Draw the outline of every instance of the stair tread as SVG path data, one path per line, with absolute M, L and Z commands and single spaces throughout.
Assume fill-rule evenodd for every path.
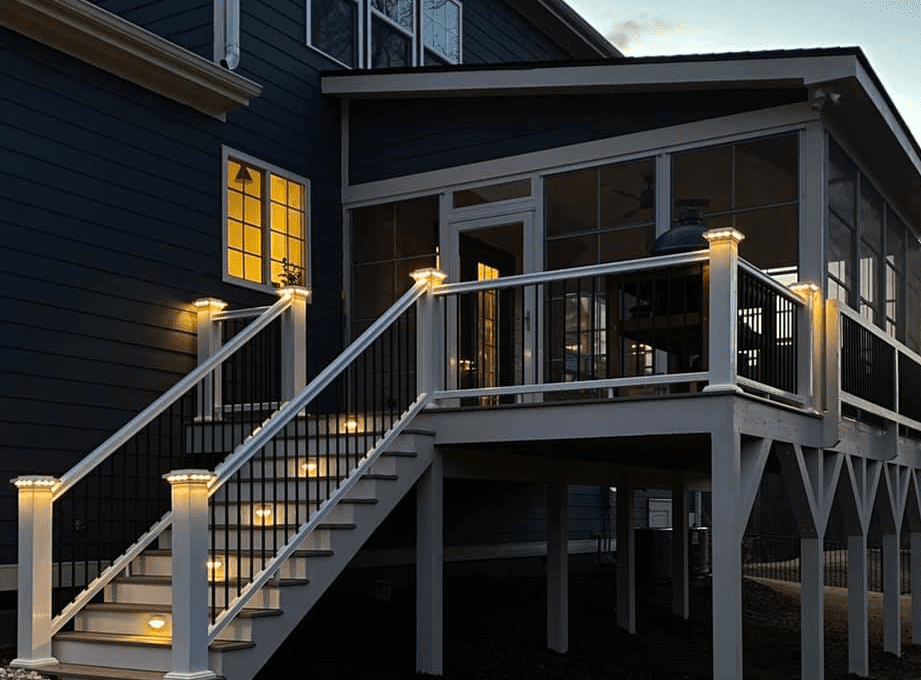
M 82 664 L 60 663 L 28 669 L 46 676 L 61 676 L 83 678 L 90 680 L 162 680 L 165 674 L 162 672 L 88 665 Z
M 98 642 L 114 644 L 128 644 L 157 647 L 171 647 L 171 638 L 164 636 L 154 636 L 106 633 L 87 631 L 64 631 L 56 634 L 54 639 L 89 642 Z M 256 643 L 217 639 L 209 645 L 209 650 L 222 651 L 233 651 L 254 648 Z
M 392 474 L 371 473 L 367 473 L 362 475 L 363 479 L 375 480 L 394 481 L 399 479 L 398 475 Z
M 164 609 L 164 605 L 151 603 L 150 604 L 117 602 L 103 602 L 101 603 L 90 603 L 84 607 L 84 611 L 90 610 L 97 611 L 138 612 L 154 612 Z M 242 618 L 256 618 L 281 615 L 284 612 L 280 609 L 264 608 L 244 608 L 239 612 L 238 616 Z
M 412 450 L 387 450 L 382 453 L 381 456 L 404 457 L 417 457 L 417 452 Z
M 172 580 L 171 576 L 151 575 L 134 575 L 126 577 L 119 577 L 113 580 L 114 583 L 126 583 L 160 585 L 171 584 Z M 282 587 L 301 585 L 305 585 L 310 582 L 306 579 L 283 578 L 276 580 L 270 581 L 268 585 L 274 585 Z M 233 585 L 249 582 L 236 578 L 230 578 L 220 581 L 221 584 L 226 583 Z

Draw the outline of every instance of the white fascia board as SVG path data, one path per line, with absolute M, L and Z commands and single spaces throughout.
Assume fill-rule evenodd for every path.
M 122 78 L 222 121 L 227 112 L 246 105 L 261 93 L 261 85 L 223 68 L 186 49 L 179 46 L 85 0 L 1 0 L 0 5 L 0 25 Z
M 871 101 L 885 123 L 902 148 L 917 172 L 921 176 L 921 158 L 911 136 L 890 105 L 888 99 L 879 88 L 875 80 L 862 65 L 858 65 L 856 76 L 858 83 Z
M 735 139 L 783 132 L 803 126 L 807 123 L 821 120 L 808 101 L 786 105 L 601 139 L 458 166 L 360 184 L 342 186 L 342 203 L 347 206 L 389 200 L 396 196 L 420 195 L 468 183 L 480 183 L 532 172 L 562 171 L 570 166 L 620 159 L 651 156 L 661 152 L 671 152 L 679 149 L 731 141 Z
M 621 90 L 655 90 L 715 87 L 747 87 L 808 86 L 856 75 L 858 64 L 855 54 L 822 56 L 751 59 L 730 59 L 707 61 L 636 63 L 614 61 L 610 63 L 566 66 L 483 69 L 429 72 L 335 75 L 323 76 L 322 89 L 323 94 L 346 97 L 390 97 L 473 96 L 572 91 Z

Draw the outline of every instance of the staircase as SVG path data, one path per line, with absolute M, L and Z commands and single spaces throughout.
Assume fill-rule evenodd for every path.
M 314 530 L 301 541 L 293 555 L 280 566 L 276 575 L 209 646 L 209 668 L 230 680 L 248 680 L 253 677 L 341 572 L 365 542 L 431 463 L 434 436 L 429 432 L 407 429 L 380 456 Z M 171 529 L 162 532 L 156 547 L 146 550 L 132 561 L 127 570 L 105 587 L 103 602 L 89 604 L 74 618 L 74 630 L 55 634 L 51 651 L 61 664 L 36 669 L 63 678 L 111 678 L 121 680 L 151 680 L 162 677 L 171 667 L 170 621 L 171 589 Z M 307 459 L 314 474 L 300 475 L 286 484 L 302 486 L 299 497 L 307 497 L 307 485 L 324 485 L 327 476 L 340 483 L 349 471 L 326 470 L 322 455 Z M 214 499 L 222 511 L 227 503 L 230 516 L 255 517 L 250 508 L 262 498 L 236 497 L 234 486 L 223 486 Z M 217 526 L 217 535 L 233 549 L 239 539 L 241 547 L 249 547 L 250 524 Z M 233 581 L 239 575 L 212 568 L 211 578 Z M 266 498 L 284 497 L 284 489 L 266 489 Z M 166 624 L 154 631 L 148 623 L 159 616 Z M 279 515 L 295 514 L 293 509 L 284 507 Z

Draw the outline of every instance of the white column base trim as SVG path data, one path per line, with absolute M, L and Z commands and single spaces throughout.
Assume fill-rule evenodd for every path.
M 738 385 L 732 384 L 711 384 L 704 387 L 702 391 L 704 393 L 742 394 L 745 392 Z
M 164 675 L 164 680 L 213 680 L 220 677 L 210 670 L 187 673 L 179 672 L 169 672 Z
M 53 657 L 49 657 L 42 659 L 27 659 L 15 658 L 8 664 L 13 667 L 28 668 L 59 664 L 59 661 Z

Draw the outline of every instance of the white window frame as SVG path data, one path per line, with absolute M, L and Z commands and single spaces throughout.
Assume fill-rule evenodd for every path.
M 373 68 L 372 22 L 375 18 L 382 20 L 405 36 L 410 39 L 410 66 L 424 65 L 425 53 L 426 48 L 449 64 L 463 64 L 463 3 L 459 0 L 445 0 L 458 7 L 458 61 L 451 61 L 447 56 L 424 44 L 423 26 L 424 14 L 423 4 L 425 0 L 412 0 L 413 20 L 413 27 L 410 31 L 383 13 L 373 7 L 372 0 L 349 0 L 357 5 L 357 33 L 355 37 L 358 54 L 358 63 L 354 68 Z M 312 44 L 312 0 L 305 0 L 306 22 L 305 42 L 308 47 L 333 62 L 347 69 L 353 68 Z
M 312 290 L 311 225 L 311 203 L 310 180 L 285 169 L 222 144 L 221 193 L 222 216 L 221 239 L 222 248 L 221 261 L 223 282 L 273 294 L 276 290 L 271 281 L 271 245 L 270 212 L 271 196 L 269 175 L 274 174 L 287 180 L 299 183 L 304 187 L 304 205 L 303 244 L 304 280 L 302 285 Z M 231 276 L 228 270 L 228 215 L 227 204 L 228 182 L 227 169 L 229 159 L 245 163 L 262 171 L 263 182 L 262 191 L 262 269 L 263 281 L 259 283 Z

